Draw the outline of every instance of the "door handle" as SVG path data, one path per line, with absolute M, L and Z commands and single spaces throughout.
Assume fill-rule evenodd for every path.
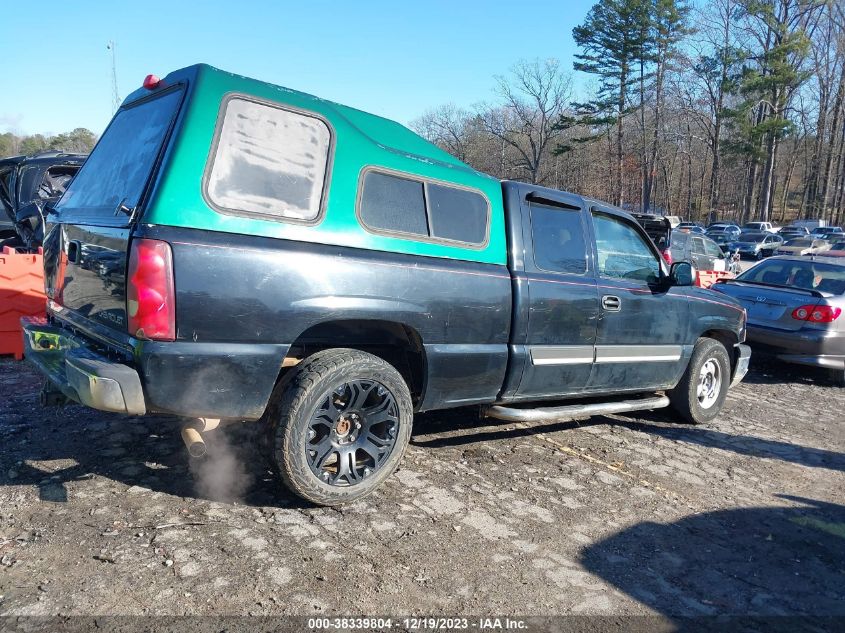
M 609 295 L 604 295 L 601 300 L 602 306 L 606 311 L 621 311 L 621 301 L 618 297 Z

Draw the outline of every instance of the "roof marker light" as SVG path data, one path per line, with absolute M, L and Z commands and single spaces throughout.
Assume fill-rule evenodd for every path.
M 160 86 L 161 80 L 160 78 L 153 74 L 148 74 L 145 78 L 143 82 L 143 88 L 148 90 L 152 90 Z

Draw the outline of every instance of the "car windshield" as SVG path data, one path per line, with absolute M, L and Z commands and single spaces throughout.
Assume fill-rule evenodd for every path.
M 789 247 L 793 246 L 798 247 L 808 247 L 813 245 L 813 241 L 806 239 L 794 239 L 786 242 L 783 246 L 789 246 Z
M 753 282 L 788 287 L 794 287 L 840 295 L 845 294 L 845 265 L 829 264 L 811 260 L 801 261 L 795 259 L 777 258 L 763 261 L 737 277 L 739 281 Z
M 756 242 L 761 241 L 766 238 L 766 233 L 752 232 L 740 234 L 740 241 L 752 242 Z

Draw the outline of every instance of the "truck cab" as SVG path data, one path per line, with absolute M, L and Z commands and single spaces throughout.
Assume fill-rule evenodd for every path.
M 409 441 L 415 412 L 473 406 L 484 416 L 506 420 L 561 420 L 605 413 L 673 406 L 681 419 L 700 424 L 716 417 L 730 388 L 748 368 L 744 311 L 734 300 L 694 287 L 690 263 L 666 264 L 648 234 L 630 215 L 605 203 L 571 193 L 510 181 L 501 182 L 478 172 L 394 122 L 307 95 L 200 65 L 148 80 L 126 100 L 54 210 L 44 244 L 48 318 L 23 323 L 27 356 L 46 376 L 44 403 L 70 400 L 123 415 L 170 414 L 186 419 L 182 437 L 193 455 L 204 452 L 204 436 L 222 423 L 255 420 L 268 427 L 270 460 L 289 489 L 314 503 L 335 504 L 360 498 L 378 487 L 396 468 Z

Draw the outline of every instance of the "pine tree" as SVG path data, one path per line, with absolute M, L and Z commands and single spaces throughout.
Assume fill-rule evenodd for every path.
M 583 117 L 583 123 L 592 124 L 600 120 L 610 120 L 615 127 L 615 143 L 613 195 L 615 204 L 622 205 L 624 193 L 623 170 L 625 155 L 623 119 L 630 109 L 629 93 L 635 80 L 640 61 L 649 49 L 648 37 L 650 29 L 643 26 L 651 24 L 651 4 L 649 0 L 601 0 L 589 10 L 583 24 L 573 29 L 573 37 L 582 51 L 576 55 L 575 70 L 595 75 L 599 78 L 599 87 L 596 97 L 588 103 L 576 104 Z

